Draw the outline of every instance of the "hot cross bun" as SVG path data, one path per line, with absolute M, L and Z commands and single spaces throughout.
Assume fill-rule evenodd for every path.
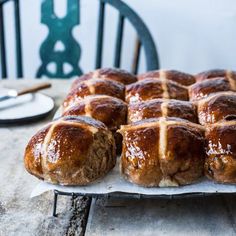
M 178 84 L 169 80 L 163 79 L 156 80 L 154 79 L 145 79 L 126 86 L 126 99 L 127 103 L 132 103 L 159 98 L 173 99 L 184 100 L 188 100 L 188 91 L 185 87 Z
M 228 91 L 236 91 L 236 80 L 228 80 L 225 78 L 213 78 L 215 79 L 204 80 L 200 82 L 198 82 L 194 84 L 189 87 L 189 96 L 191 101 L 196 101 L 205 98 L 210 95 L 217 92 Z
M 136 184 L 148 187 L 152 187 L 157 186 L 162 187 L 183 185 L 192 183 L 198 180 L 203 174 L 205 153 L 204 148 L 204 128 L 201 126 L 185 120 L 175 118 L 160 118 L 158 119 L 149 119 L 123 126 L 122 125 L 119 131 L 123 136 L 123 147 L 121 159 L 121 174 L 129 181 Z
M 177 100 L 171 99 L 153 99 L 151 100 L 143 101 L 135 103 L 132 103 L 128 105 L 128 123 L 130 123 L 150 118 L 169 117 L 175 117 L 185 119 L 195 123 L 198 123 L 197 112 L 196 105 L 190 102 L 186 101 Z
M 118 82 L 110 80 L 100 79 L 90 79 L 88 80 L 82 81 L 77 84 L 69 93 L 65 99 L 63 103 L 63 108 L 65 109 L 77 102 L 81 100 L 87 96 L 92 95 L 98 94 L 103 95 L 107 95 L 111 96 L 124 100 L 125 96 L 125 86 L 122 84 Z
M 165 79 L 173 81 L 182 85 L 188 86 L 196 82 L 195 76 L 185 73 L 175 70 L 153 70 L 155 71 L 151 71 L 138 75 L 138 80 L 141 80 L 149 78 L 150 79 Z
M 209 79 L 212 79 L 220 77 L 226 78 L 227 80 L 232 79 L 236 80 L 236 72 L 234 71 L 219 69 L 215 69 L 206 71 L 200 73 L 195 76 L 197 81 L 199 81 L 197 82 L 205 80 Z
M 233 121 L 220 122 L 213 125 L 208 126 L 206 130 L 206 140 L 207 142 L 206 147 L 207 155 L 205 163 L 205 173 L 207 177 L 215 181 L 222 183 L 236 183 L 236 141 L 235 143 L 236 137 L 236 120 L 231 120 Z
M 76 87 L 79 82 L 93 78 L 98 79 L 105 79 L 112 80 L 118 82 L 119 82 L 125 85 L 133 83 L 137 81 L 137 77 L 134 75 L 124 70 L 113 68 L 101 68 L 103 69 L 98 69 L 94 71 L 81 76 L 72 83 L 72 88 Z
M 41 179 L 54 184 L 69 185 L 86 185 L 105 175 L 115 166 L 116 160 L 114 139 L 111 133 L 103 123 L 94 119 L 84 116 L 72 116 L 70 117 L 64 117 L 54 121 L 36 133 L 31 139 L 26 147 L 24 161 L 27 171 L 33 175 Z

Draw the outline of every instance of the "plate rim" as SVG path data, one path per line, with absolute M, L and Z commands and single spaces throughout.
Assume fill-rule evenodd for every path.
M 47 111 L 40 114 L 27 116 L 19 118 L 7 119 L 1 119 L 0 117 L 0 125 L 7 124 L 15 124 L 23 122 L 32 121 L 37 120 L 43 118 L 47 116 L 53 111 L 55 107 L 55 103 L 54 99 L 50 96 L 43 93 L 38 93 L 36 93 L 41 95 L 39 96 L 43 96 L 51 100 L 52 102 L 52 107 L 48 110 Z

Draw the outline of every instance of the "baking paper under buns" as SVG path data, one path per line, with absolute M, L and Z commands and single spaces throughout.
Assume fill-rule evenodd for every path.
M 182 100 L 188 100 L 188 90 L 183 86 L 171 81 L 163 79 L 156 80 L 152 79 L 145 79 L 126 86 L 126 99 L 127 103 L 133 103 L 141 101 L 149 100 L 157 98 L 175 99 Z
M 236 141 L 235 143 L 236 137 L 236 121 L 230 121 L 226 122 L 221 122 L 207 127 L 206 133 L 207 147 L 207 157 L 205 163 L 205 172 L 207 177 L 218 182 L 223 183 L 236 183 Z
M 148 187 L 158 186 L 162 187 L 183 185 L 192 183 L 196 181 L 202 176 L 203 172 L 205 152 L 204 151 L 204 128 L 201 126 L 184 120 L 171 118 L 170 119 L 162 118 L 158 119 L 149 119 L 134 123 L 130 125 L 122 126 L 119 132 L 123 135 L 123 146 L 121 160 L 121 172 L 127 180 L 133 183 Z
M 182 85 L 184 85 L 188 86 L 196 82 L 196 80 L 194 76 L 189 74 L 174 70 L 153 70 L 155 71 L 151 71 L 138 75 L 138 80 L 149 79 L 165 79 L 173 81 Z
M 103 95 L 107 95 L 119 98 L 120 99 L 124 100 L 125 92 L 125 86 L 122 84 L 118 82 L 110 80 L 98 79 L 90 79 L 88 80 L 82 81 L 75 86 L 70 92 L 65 99 L 63 103 L 63 108 L 65 109 L 72 105 L 78 101 L 81 100 L 87 96 L 92 95 L 98 94 Z
M 24 161 L 27 171 L 33 175 L 48 182 L 55 184 L 68 185 L 86 185 L 103 176 L 109 172 L 115 165 L 116 161 L 114 139 L 111 132 L 106 127 L 104 124 L 91 118 L 87 117 L 65 117 L 52 122 L 46 127 L 42 129 L 31 138 L 26 148 Z
M 136 122 L 141 120 L 150 118 L 169 117 L 175 117 L 185 119 L 195 123 L 198 123 L 197 113 L 196 106 L 192 103 L 190 102 L 171 99 L 155 99 L 151 100 L 134 103 L 129 104 L 128 109 L 128 123 Z

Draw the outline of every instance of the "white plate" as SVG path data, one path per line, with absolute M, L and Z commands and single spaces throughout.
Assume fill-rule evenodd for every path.
M 50 113 L 53 109 L 54 107 L 54 103 L 53 99 L 43 94 L 39 93 L 34 93 L 36 94 L 28 94 L 20 96 L 14 99 L 10 99 L 3 101 L 0 102 L 0 124 L 15 123 L 38 119 L 44 117 Z M 0 93 L 2 95 L 4 95 L 5 91 L 1 90 Z

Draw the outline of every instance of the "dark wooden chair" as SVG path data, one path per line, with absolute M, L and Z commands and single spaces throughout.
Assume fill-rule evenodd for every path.
M 79 45 L 72 35 L 72 31 L 73 27 L 79 24 L 80 12 L 80 0 L 67 0 L 67 15 L 62 19 L 57 17 L 53 10 L 53 0 L 43 0 L 41 6 L 41 22 L 49 28 L 49 33 L 40 47 L 40 52 L 41 64 L 36 73 L 37 78 L 44 76 L 51 78 L 69 78 L 73 76 L 82 74 L 82 70 L 79 66 L 79 64 L 81 49 Z M 147 67 L 147 70 L 159 69 L 159 61 L 155 45 L 151 35 L 148 29 L 140 17 L 126 4 L 119 0 L 99 0 L 99 12 L 97 36 L 95 64 L 94 68 L 100 68 L 104 65 L 102 63 L 103 47 L 105 14 L 106 12 L 106 5 L 108 4 L 117 10 L 119 14 L 119 18 L 117 28 L 114 57 L 114 67 L 120 68 L 121 64 L 122 43 L 123 39 L 125 21 L 128 20 L 136 31 L 137 35 L 132 68 L 130 72 L 137 73 L 139 65 L 140 53 L 141 48 L 143 48 Z M 8 2 L 14 2 L 15 33 L 15 42 L 16 48 L 15 52 L 16 64 L 16 77 L 21 79 L 24 75 L 23 70 L 23 64 L 21 34 L 20 11 L 20 0 L 0 0 L 0 59 L 1 65 L 0 78 L 8 78 L 7 67 L 7 51 L 5 39 L 5 34 L 4 19 L 3 15 L 4 5 Z M 65 51 L 55 51 L 55 44 L 59 41 L 64 44 Z M 56 64 L 56 71 L 53 73 L 48 70 L 48 65 L 52 62 Z M 64 62 L 70 65 L 72 69 L 69 73 L 65 73 L 63 66 Z

